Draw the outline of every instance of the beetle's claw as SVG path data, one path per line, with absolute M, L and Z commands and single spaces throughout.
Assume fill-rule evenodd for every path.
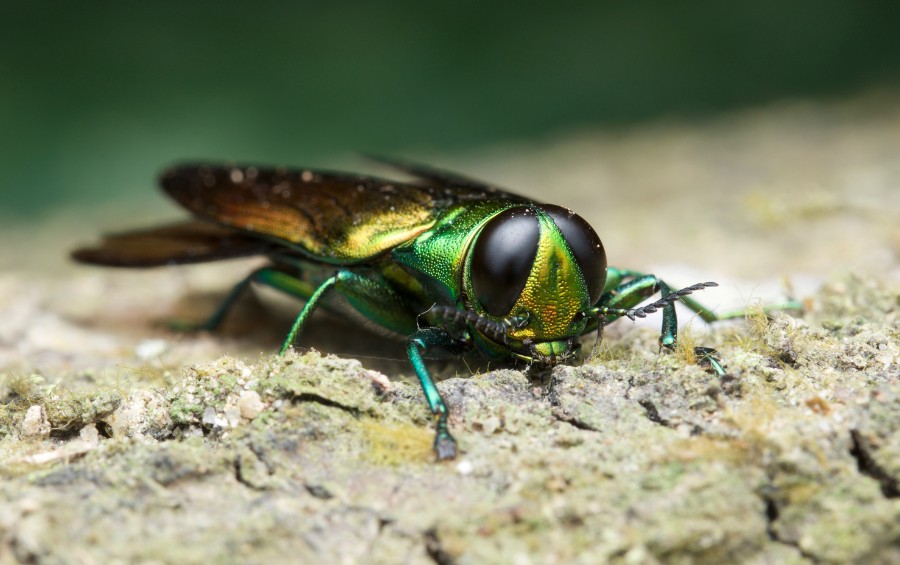
M 456 458 L 457 454 L 457 450 L 456 443 L 452 436 L 447 432 L 439 432 L 435 439 L 434 446 L 434 451 L 438 461 L 452 460 Z
M 694 354 L 698 359 L 697 364 L 716 374 L 720 377 L 725 376 L 726 372 L 718 356 L 718 353 L 715 349 L 707 347 L 694 347 Z

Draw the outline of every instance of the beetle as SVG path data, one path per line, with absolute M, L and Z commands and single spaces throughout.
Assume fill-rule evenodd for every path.
M 740 315 L 718 316 L 687 295 L 716 283 L 704 282 L 675 291 L 656 275 L 609 267 L 600 237 L 584 219 L 564 207 L 541 203 L 464 176 L 410 162 L 379 159 L 416 179 L 410 182 L 319 170 L 203 163 L 181 164 L 161 173 L 160 187 L 195 218 L 167 226 L 108 235 L 98 245 L 73 251 L 72 258 L 83 263 L 119 267 L 147 267 L 204 262 L 256 255 L 266 255 L 270 261 L 240 282 L 201 328 L 214 329 L 250 283 L 265 284 L 306 301 L 281 347 L 282 354 L 296 342 L 314 310 L 335 293 L 344 299 L 339 308 L 406 338 L 408 356 L 421 385 L 435 424 L 434 452 L 438 460 L 455 459 L 458 447 L 448 428 L 448 411 L 422 356 L 438 348 L 455 353 L 477 350 L 492 360 L 520 360 L 543 368 L 572 360 L 580 349 L 580 337 L 624 316 L 633 319 L 662 310 L 661 348 L 674 349 L 678 335 L 674 303 L 680 300 L 707 322 Z M 701 363 L 723 376 L 724 371 L 712 348 L 696 348 Z M 661 298 L 640 308 L 639 304 L 659 292 Z

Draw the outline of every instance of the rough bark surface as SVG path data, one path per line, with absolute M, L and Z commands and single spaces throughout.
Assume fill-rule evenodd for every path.
M 333 317 L 319 316 L 308 332 L 308 350 L 273 356 L 297 306 L 268 299 L 245 302 L 220 335 L 169 332 L 158 320 L 201 316 L 253 262 L 133 273 L 67 266 L 63 250 L 101 225 L 128 227 L 127 216 L 77 225 L 64 214 L 39 226 L 4 226 L 0 286 L 0 563 L 220 563 L 225 562 L 542 563 L 597 562 L 900 563 L 900 168 L 900 102 L 886 95 L 829 106 L 793 105 L 762 109 L 702 124 L 658 124 L 613 134 L 586 133 L 542 147 L 520 147 L 459 165 L 519 191 L 570 206 L 596 226 L 615 266 L 643 269 L 683 284 L 715 279 L 723 286 L 697 297 L 720 310 L 779 300 L 783 277 L 809 308 L 804 317 L 750 315 L 746 321 L 707 327 L 683 312 L 682 342 L 717 347 L 729 374 L 720 380 L 691 362 L 687 347 L 671 355 L 658 354 L 655 326 L 617 322 L 579 366 L 560 366 L 538 379 L 519 368 L 478 367 L 458 361 L 434 361 L 462 453 L 452 464 L 432 461 L 430 419 L 399 344 L 376 337 Z

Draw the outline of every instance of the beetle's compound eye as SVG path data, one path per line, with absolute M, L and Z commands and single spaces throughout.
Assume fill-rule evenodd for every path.
M 476 298 L 486 312 L 494 316 L 504 316 L 509 313 L 522 291 L 533 266 L 537 252 L 540 233 L 540 226 L 534 211 L 523 207 L 505 210 L 488 221 L 477 237 L 472 252 L 471 273 L 472 285 Z
M 570 248 L 583 274 L 592 306 L 598 302 L 606 281 L 607 261 L 605 251 L 599 237 L 593 229 L 585 220 L 568 209 L 553 205 L 541 205 L 542 209 L 550 216 L 562 234 Z

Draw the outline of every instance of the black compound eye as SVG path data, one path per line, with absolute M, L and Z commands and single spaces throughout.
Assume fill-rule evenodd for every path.
M 599 237 L 593 229 L 584 219 L 567 209 L 553 205 L 542 205 L 541 207 L 552 219 L 562 234 L 570 248 L 584 276 L 590 299 L 592 305 L 598 301 L 605 285 L 606 280 L 607 262 L 604 248 Z
M 515 304 L 525 285 L 537 254 L 540 231 L 539 223 L 534 211 L 527 208 L 513 208 L 504 211 L 489 220 L 477 237 L 472 251 L 471 270 L 472 285 L 476 298 L 487 313 L 497 317 L 507 315 Z

